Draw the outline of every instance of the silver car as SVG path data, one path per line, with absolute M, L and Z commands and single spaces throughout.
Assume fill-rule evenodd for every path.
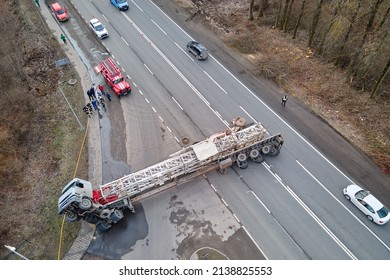
M 343 189 L 344 197 L 349 200 L 360 210 L 364 213 L 369 220 L 379 225 L 382 225 L 386 223 L 390 220 L 390 215 L 388 209 L 376 198 L 369 192 L 356 185 L 350 185 Z
M 100 39 L 103 39 L 108 37 L 108 33 L 105 27 L 98 19 L 94 18 L 90 20 L 90 26 L 95 35 Z

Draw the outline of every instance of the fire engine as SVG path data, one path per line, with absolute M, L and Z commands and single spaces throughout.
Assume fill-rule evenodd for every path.
M 115 62 L 112 58 L 108 58 L 104 60 L 103 60 L 94 68 L 96 73 L 102 73 L 106 81 L 113 90 L 118 97 L 120 97 L 128 94 L 131 93 L 131 87 L 130 85 L 124 78 L 121 71 Z
M 58 202 L 58 214 L 64 215 L 68 222 L 83 220 L 89 223 L 95 224 L 99 231 L 104 232 L 124 217 L 123 210 L 127 209 L 134 212 L 133 204 L 148 196 L 164 190 L 170 187 L 177 186 L 198 176 L 218 169 L 222 174 L 235 163 L 241 169 L 247 168 L 249 159 L 257 163 L 263 162 L 265 156 L 277 156 L 284 142 L 281 132 L 265 138 L 266 130 L 259 122 L 247 125 L 244 118 L 238 117 L 233 120 L 233 126 L 220 133 L 216 133 L 207 139 L 187 147 L 171 155 L 166 160 L 98 187 L 94 189 L 90 182 L 77 178 L 72 179 L 64 188 Z

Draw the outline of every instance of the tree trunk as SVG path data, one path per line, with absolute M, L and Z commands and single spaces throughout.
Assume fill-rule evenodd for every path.
M 275 24 L 275 28 L 279 28 L 279 27 L 281 20 L 282 10 L 283 4 L 283 0 L 279 0 L 279 3 L 278 12 Z
M 356 8 L 354 13 L 351 19 L 349 27 L 344 37 L 340 48 L 339 49 L 337 56 L 336 64 L 340 64 L 340 59 L 342 55 L 346 44 L 348 40 L 352 30 L 352 28 L 357 18 L 358 13 L 360 9 L 362 2 L 362 0 L 359 0 L 359 1 Z
M 388 15 L 389 15 L 390 11 L 390 6 L 389 6 L 381 21 L 380 22 L 379 27 L 378 25 L 378 29 L 380 29 L 382 27 L 386 20 Z
M 268 6 L 268 0 L 260 0 L 259 4 L 259 8 L 258 17 L 259 18 L 263 17 L 264 13 L 264 12 Z
M 379 79 L 371 93 L 370 98 L 374 98 L 375 94 L 376 95 L 379 88 L 382 82 L 389 71 L 390 65 L 390 57 L 389 59 L 379 78 Z
M 308 47 L 311 48 L 313 43 L 314 36 L 317 26 L 321 12 L 321 10 L 324 0 L 319 0 L 316 10 L 314 14 L 312 22 L 310 27 L 309 34 Z
M 290 0 L 286 2 L 288 2 L 288 7 L 286 15 L 284 20 L 283 31 L 285 34 L 287 31 L 287 29 L 288 25 L 291 12 L 292 8 L 292 7 L 294 0 Z
M 283 29 L 285 22 L 286 17 L 289 4 L 290 0 L 285 0 L 285 2 L 283 6 L 283 11 L 281 16 L 281 20 L 279 25 L 279 29 L 282 30 L 283 30 Z
M 328 34 L 332 28 L 334 23 L 335 23 L 337 16 L 342 9 L 345 2 L 345 0 L 339 0 L 336 7 L 334 8 L 330 22 L 326 30 L 323 34 L 320 44 L 317 50 L 317 54 L 321 54 L 323 50 L 323 46 L 325 42 L 326 38 Z
M 249 20 L 251 20 L 251 22 L 254 18 L 253 14 L 254 0 L 250 0 L 249 7 Z
M 302 17 L 304 12 L 304 8 L 305 6 L 306 0 L 303 0 L 301 6 L 300 12 L 294 29 L 293 35 L 293 39 L 297 38 L 296 37 L 297 31 Z

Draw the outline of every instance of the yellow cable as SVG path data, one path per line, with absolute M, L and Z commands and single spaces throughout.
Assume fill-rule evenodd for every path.
M 73 178 L 75 178 L 80 160 L 82 151 L 84 146 L 85 140 L 87 135 L 89 122 L 89 117 L 87 121 L 84 137 L 81 145 L 79 154 Z M 60 260 L 61 249 L 62 245 L 62 240 L 63 232 L 65 221 L 65 216 L 64 214 L 62 221 L 61 229 L 60 232 L 60 236 L 58 253 L 57 260 Z

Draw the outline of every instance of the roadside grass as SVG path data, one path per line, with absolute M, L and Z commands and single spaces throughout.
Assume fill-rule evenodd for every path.
M 66 57 L 56 40 L 49 34 L 45 32 L 46 28 L 38 17 L 32 1 L 23 1 L 11 6 L 0 5 L 1 12 L 13 14 L 1 19 L 7 39 L 0 42 L 0 52 L 6 54 L 0 58 L 0 198 L 3 208 L 0 214 L 0 244 L 13 246 L 21 254 L 30 259 L 41 259 L 48 260 L 57 259 L 59 248 L 61 251 L 60 259 L 68 251 L 79 231 L 81 223 L 65 223 L 62 238 L 61 248 L 59 246 L 63 217 L 57 214 L 58 199 L 65 184 L 76 174 L 81 177 L 88 178 L 87 143 L 83 144 L 87 119 L 82 110 L 85 102 L 83 91 L 79 82 L 74 85 L 67 84 L 70 79 L 81 79 L 71 65 L 55 68 L 54 61 Z M 1 245 L 0 250 L 0 259 L 21 259 Z M 83 126 L 82 129 L 59 89 L 63 92 Z

